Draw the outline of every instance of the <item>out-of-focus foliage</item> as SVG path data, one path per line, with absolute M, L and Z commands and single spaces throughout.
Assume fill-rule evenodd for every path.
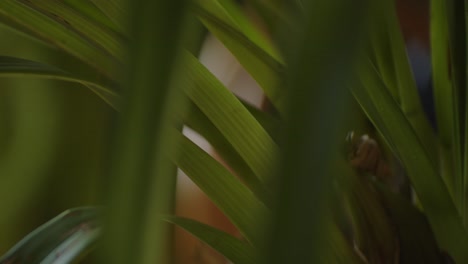
M 103 238 L 95 257 L 102 263 L 149 263 L 168 261 L 168 222 L 181 226 L 237 263 L 254 263 L 263 259 L 268 263 L 410 263 L 417 259 L 442 263 L 441 250 L 445 251 L 459 263 L 468 262 L 466 222 L 466 150 L 467 146 L 465 76 L 465 23 L 462 4 L 433 0 L 433 32 L 443 38 L 433 38 L 434 49 L 449 48 L 452 61 L 434 68 L 435 91 L 446 98 L 437 101 L 438 123 L 448 125 L 436 136 L 422 110 L 398 25 L 393 0 L 379 2 L 335 0 L 325 2 L 248 0 L 269 32 L 269 38 L 248 18 L 240 5 L 230 0 L 190 1 L 71 1 L 28 1 L 2 0 L 0 4 L 0 39 L 0 190 L 2 194 L 0 226 L 0 252 L 4 252 L 29 231 L 66 208 L 87 205 L 104 205 Z M 346 130 L 361 126 L 360 111 L 356 110 L 356 101 L 393 154 L 404 166 L 423 210 L 419 211 L 411 203 L 350 168 L 339 151 Z M 196 18 L 226 46 L 258 83 L 276 110 L 271 113 L 248 106 L 228 91 L 196 58 L 197 42 L 201 40 L 202 30 L 192 30 Z M 176 166 L 183 170 L 229 218 L 243 236 L 240 240 L 195 221 L 170 217 L 175 189 Z M 232 172 L 179 133 L 183 124 L 191 127 L 213 144 Z M 443 61 L 447 50 L 433 50 L 434 60 Z M 449 100 L 455 101 L 452 109 L 446 110 Z M 405 224 L 415 224 L 421 228 L 410 229 Z M 67 219 L 55 223 L 67 226 Z
M 0 206 L 2 213 L 0 224 L 2 235 L 0 242 L 0 251 L 5 252 L 15 243 L 35 228 L 66 209 L 79 206 L 96 204 L 100 199 L 104 181 L 103 176 L 103 149 L 107 140 L 109 121 L 113 111 L 89 90 L 82 86 L 61 81 L 46 80 L 27 77 L 23 78 L 8 77 L 0 78 L 1 108 L 1 160 L 0 165 L 2 202 Z M 80 64 L 68 57 L 61 57 L 52 49 L 31 38 L 5 27 L 0 26 L 1 39 L 0 46 L 1 54 L 42 61 L 55 62 L 69 65 L 70 69 L 80 70 Z

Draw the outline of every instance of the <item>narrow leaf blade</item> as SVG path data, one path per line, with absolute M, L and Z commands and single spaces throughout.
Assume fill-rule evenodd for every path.
M 79 36 L 87 41 L 97 48 L 101 49 L 104 54 L 108 54 L 116 59 L 121 60 L 123 56 L 123 42 L 118 35 L 104 26 L 97 23 L 96 20 L 89 19 L 86 15 L 80 12 L 78 8 L 69 7 L 68 5 L 61 1 L 24 1 L 25 5 L 38 12 L 48 15 L 59 24 L 61 24 L 66 27 L 70 31 L 79 33 Z
M 448 13 L 446 1 L 436 0 L 431 0 L 431 18 L 430 22 L 431 44 L 431 52 L 433 83 L 433 89 L 437 127 L 437 129 L 441 145 L 440 150 L 442 162 L 448 165 L 441 167 L 442 175 L 453 197 L 456 197 L 455 178 L 460 176 L 460 162 L 459 148 L 455 146 L 459 140 L 459 133 L 456 128 L 454 121 L 456 108 L 454 102 L 454 89 L 450 74 L 449 42 Z
M 2 257 L 0 259 L 0 263 L 55 263 L 63 261 L 68 262 L 81 257 L 92 247 L 99 236 L 101 227 L 98 221 L 99 209 L 90 207 L 76 208 L 68 210 L 39 227 L 24 238 L 19 242 Z
M 174 131 L 174 135 L 178 135 L 178 148 L 171 153 L 173 162 L 191 178 L 193 182 L 199 186 L 203 191 L 225 214 L 239 230 L 247 240 L 257 247 L 263 244 L 264 234 L 260 225 L 269 215 L 269 211 L 264 204 L 259 201 L 252 192 L 237 179 L 223 166 L 179 132 Z
M 184 59 L 185 70 L 188 75 L 188 87 L 193 83 L 193 88 L 187 91 L 187 95 L 198 108 L 204 113 L 223 135 L 255 173 L 262 182 L 265 182 L 272 171 L 272 167 L 278 152 L 277 146 L 271 137 L 235 96 L 198 61 L 193 55 L 186 53 Z
M 32 33 L 38 38 L 61 49 L 62 49 L 91 66 L 108 77 L 113 77 L 116 66 L 120 64 L 117 59 L 108 55 L 101 49 L 88 41 L 75 32 L 68 29 L 65 21 L 59 22 L 58 18 L 52 19 L 50 14 L 45 14 L 32 9 L 25 5 L 19 1 L 10 0 L 0 1 L 0 18 L 8 25 L 21 31 L 27 29 L 28 33 Z
M 231 14 L 220 4 L 215 0 L 204 1 L 198 0 L 194 3 L 193 10 L 198 16 L 206 27 L 227 47 L 264 90 L 267 96 L 277 108 L 282 113 L 285 106 L 285 99 L 284 90 L 280 88 L 280 80 L 284 73 L 284 63 L 275 49 L 257 32 L 251 29 L 256 28 L 249 22 L 247 27 L 246 19 L 236 18 L 241 23 L 236 23 L 236 19 L 231 17 Z
M 411 125 L 385 86 L 371 63 L 366 60 L 361 69 L 362 84 L 352 86 L 352 91 L 355 97 L 361 105 L 371 121 L 383 136 L 394 152 L 402 160 L 431 225 L 434 231 L 440 246 L 461 263 L 468 261 L 468 254 L 459 247 L 468 243 L 468 237 L 462 225 L 457 211 L 445 185 L 420 142 Z
M 253 247 L 247 243 L 240 240 L 222 231 L 216 229 L 212 227 L 190 219 L 178 217 L 169 217 L 165 219 L 167 221 L 181 227 L 223 255 L 234 263 L 239 264 L 253 264 L 258 263 L 257 253 Z
M 99 80 L 89 80 L 85 78 L 73 75 L 51 65 L 39 62 L 14 57 L 4 56 L 0 56 L 0 77 L 20 77 L 52 79 L 70 82 L 73 82 L 81 84 L 89 88 L 115 109 L 118 109 L 119 105 L 119 97 L 117 93 L 107 87 L 114 86 L 116 85 L 103 83 Z

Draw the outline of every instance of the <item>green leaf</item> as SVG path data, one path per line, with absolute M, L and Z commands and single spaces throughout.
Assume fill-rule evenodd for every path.
M 103 13 L 107 15 L 108 18 L 114 22 L 115 26 L 117 26 L 118 27 L 120 32 L 126 32 L 124 25 L 124 20 L 125 22 L 128 17 L 128 12 L 126 9 L 125 1 L 121 0 L 90 0 L 94 5 L 100 9 Z
M 184 123 L 204 137 L 216 150 L 227 166 L 235 172 L 236 176 L 240 177 L 259 199 L 268 204 L 271 200 L 272 195 L 270 190 L 258 179 L 253 171 L 239 154 L 226 139 L 223 135 L 203 113 L 197 106 L 192 104 L 190 109 L 186 114 L 182 114 Z M 279 140 L 279 135 L 280 121 L 269 114 L 261 111 L 258 109 L 239 99 L 246 108 L 265 129 L 271 137 L 275 137 L 275 141 Z
M 252 246 L 222 231 L 216 229 L 212 227 L 190 219 L 175 217 L 168 217 L 165 221 L 178 225 L 223 255 L 235 264 L 253 264 L 258 263 L 258 254 Z
M 258 200 L 253 193 L 234 176 L 223 166 L 179 132 L 175 131 L 172 133 L 178 137 L 178 146 L 176 150 L 171 151 L 172 160 L 177 166 L 189 176 L 218 207 L 232 222 L 236 226 L 246 239 L 252 243 L 254 247 L 258 247 L 263 244 L 264 234 L 263 226 L 264 220 L 269 218 L 269 212 L 265 205 Z
M 278 150 L 277 146 L 271 137 L 235 96 L 215 77 L 191 54 L 185 53 L 183 57 L 184 72 L 188 74 L 187 86 L 194 87 L 187 91 L 187 95 L 192 101 L 210 120 L 213 124 L 223 135 L 249 166 L 251 169 L 262 182 L 266 182 L 272 170 Z
M 113 85 L 111 84 L 106 84 L 101 81 L 97 79 L 93 80 L 88 80 L 82 77 L 71 74 L 64 71 L 51 65 L 43 63 L 20 58 L 13 57 L 7 56 L 0 56 L 0 77 L 29 77 L 36 78 L 53 79 L 65 81 L 78 83 L 84 85 L 91 85 L 96 87 L 106 92 L 112 94 L 116 93 L 106 87 Z
M 449 42 L 448 33 L 449 35 L 447 5 L 445 1 L 435 0 L 431 0 L 431 18 L 430 22 L 431 50 L 433 90 L 438 135 L 441 143 L 440 149 L 442 164 L 447 164 L 441 167 L 441 173 L 450 192 L 452 197 L 456 197 L 455 192 L 455 178 L 461 176 L 460 169 L 461 159 L 459 147 L 455 147 L 454 144 L 459 144 L 459 131 L 456 129 L 454 121 L 456 108 L 454 102 L 454 89 L 450 74 Z
M 281 122 L 282 121 L 278 118 L 269 113 L 265 112 L 250 104 L 244 101 L 240 98 L 238 98 L 240 101 L 244 106 L 255 118 L 267 132 L 274 141 L 278 144 L 279 144 L 280 140 Z
M 80 14 L 88 19 L 93 21 L 93 23 L 100 25 L 100 26 L 111 30 L 123 36 L 127 34 L 122 29 L 119 25 L 115 23 L 105 14 L 108 14 L 104 12 L 93 3 L 95 1 L 69 0 L 64 0 L 64 3 L 71 8 L 75 10 Z M 112 1 L 100 1 L 104 2 L 111 6 Z M 120 24 L 123 21 L 119 21 Z
M 377 70 L 381 76 L 383 81 L 392 94 L 412 126 L 426 150 L 433 163 L 438 164 L 437 147 L 437 139 L 423 109 L 406 52 L 405 45 L 401 32 L 396 12 L 395 2 L 390 0 L 386 0 L 379 3 L 372 3 L 373 17 L 374 22 L 370 25 L 371 29 L 371 57 Z
M 63 50 L 95 68 L 95 69 L 108 77 L 112 78 L 117 65 L 121 65 L 118 59 L 107 54 L 104 49 L 93 43 L 78 33 L 70 29 L 69 24 L 64 20 L 57 16 L 40 12 L 25 5 L 22 2 L 13 0 L 0 1 L 0 18 L 8 25 L 21 31 L 26 30 L 38 38 Z
M 269 32 L 274 32 L 281 26 L 294 30 L 294 21 L 292 15 L 292 11 L 300 9 L 298 5 L 297 1 L 287 1 L 286 0 L 287 4 L 282 3 L 281 5 L 278 1 L 264 0 L 250 0 L 246 2 L 251 4 L 255 9 L 261 17 L 263 22 L 268 26 Z
M 335 171 L 339 140 L 345 136 L 340 134 L 349 112 L 351 96 L 347 91 L 357 53 L 358 41 L 361 37 L 361 26 L 366 22 L 366 1 L 333 0 L 329 1 L 304 1 L 304 10 L 305 16 L 297 19 L 302 22 L 298 30 L 299 34 L 281 35 L 292 44 L 282 48 L 288 52 L 284 57 L 289 58 L 286 85 L 288 107 L 283 120 L 284 136 L 281 142 L 281 163 L 277 165 L 278 172 L 276 206 L 271 225 L 271 235 L 267 241 L 270 250 L 265 252 L 265 263 L 362 263 L 347 243 L 340 231 L 332 222 L 332 215 L 331 211 L 334 206 L 331 199 L 333 184 L 338 175 Z
M 221 5 L 227 1 L 208 0 L 210 1 L 196 0 L 194 3 L 193 10 L 199 17 L 203 23 L 232 53 L 263 89 L 265 93 L 280 112 L 283 112 L 285 100 L 284 89 L 280 89 L 282 84 L 281 82 L 284 72 L 284 64 L 279 54 L 274 48 L 255 28 L 233 5 L 229 5 L 230 9 L 226 9 L 227 4 Z
M 468 98 L 468 91 L 467 93 L 468 83 L 467 75 L 468 67 L 468 49 L 467 45 L 468 41 L 468 15 L 466 12 L 462 12 L 458 11 L 458 16 L 463 16 L 464 24 L 464 42 L 460 41 L 464 46 L 464 53 L 460 53 L 460 57 L 464 54 L 463 68 L 457 66 L 457 69 L 453 69 L 456 71 L 460 71 L 461 75 L 460 77 L 464 79 L 464 86 L 460 86 L 461 93 L 460 100 L 462 100 L 460 105 L 465 108 L 462 109 L 464 117 L 463 121 L 464 129 L 462 134 L 464 145 L 462 161 L 463 161 L 463 173 L 461 181 L 462 188 L 461 193 L 461 213 L 464 225 L 467 230 L 468 228 L 468 159 L 467 161 L 468 153 L 468 104 L 467 106 Z M 464 7 L 466 11 L 468 3 L 467 1 L 464 1 Z
M 238 4 L 230 0 L 212 0 L 206 1 L 198 0 L 194 0 L 194 10 L 202 19 L 204 19 L 212 16 L 213 22 L 219 23 L 218 27 L 226 27 L 225 30 L 233 30 L 228 33 L 234 34 L 236 32 L 241 35 L 236 37 L 240 40 L 244 37 L 244 45 L 252 46 L 251 49 L 256 47 L 263 53 L 258 56 L 265 56 L 263 60 L 267 61 L 271 60 L 277 63 L 283 63 L 281 56 L 271 42 L 259 30 L 251 20 L 247 17 L 245 13 Z
M 464 148 L 466 143 L 465 138 L 466 124 L 465 109 L 467 92 L 466 91 L 466 71 L 467 67 L 466 62 L 466 43 L 465 9 L 464 1 L 459 1 L 449 0 L 444 2 L 446 4 L 448 27 L 449 53 L 450 59 L 450 75 L 453 87 L 452 104 L 453 106 L 451 114 L 453 117 L 454 132 L 452 135 L 452 141 L 454 165 L 454 195 L 457 205 L 463 206 L 463 201 L 464 185 L 463 181 L 465 177 L 466 168 L 464 168 L 465 158 Z M 466 208 L 461 208 L 461 215 Z
M 431 7 L 430 33 L 431 37 L 431 53 L 434 96 L 437 118 L 438 130 L 438 134 L 442 144 L 447 147 L 450 147 L 452 143 L 452 139 L 454 135 L 453 112 L 455 110 L 452 103 L 453 97 L 453 87 L 450 79 L 449 58 L 448 26 L 447 7 L 445 1 L 437 0 L 431 0 Z
M 106 88 L 106 84 L 99 84 L 99 80 L 87 80 L 83 78 L 74 76 L 53 66 L 33 61 L 10 57 L 0 56 L 0 76 L 11 76 L 55 79 L 79 83 L 84 85 L 90 88 L 114 108 L 118 110 L 120 106 L 120 96 L 110 89 Z M 243 159 L 232 147 L 219 131 L 196 106 L 184 119 L 187 124 L 203 135 L 218 149 L 220 153 L 233 168 L 255 189 L 257 194 L 268 192 L 261 185 L 253 172 Z M 279 121 L 270 116 L 247 104 L 243 104 L 262 126 L 268 128 L 269 134 L 273 134 L 279 129 Z
M 129 32 L 128 62 L 122 77 L 125 89 L 122 96 L 122 105 L 116 132 L 111 146 L 109 170 L 108 203 L 108 211 L 106 211 L 105 260 L 109 263 L 164 263 L 167 257 L 166 244 L 169 233 L 168 224 L 161 221 L 161 215 L 166 215 L 171 213 L 175 190 L 176 170 L 166 154 L 169 150 L 176 149 L 177 140 L 172 131 L 176 121 L 174 114 L 179 107 L 183 109 L 187 102 L 177 78 L 171 79 L 172 74 L 176 67 L 185 18 L 185 1 L 130 1 L 132 11 L 130 18 L 131 26 Z
M 68 210 L 39 227 L 25 237 L 12 248 L 3 256 L 0 259 L 0 263 L 69 263 L 77 259 L 84 257 L 94 245 L 101 232 L 101 227 L 98 221 L 99 209 L 91 207 L 85 207 L 81 208 L 76 208 Z
M 269 192 L 256 176 L 245 161 L 226 139 L 223 135 L 204 114 L 200 111 L 198 107 L 192 104 L 192 106 L 183 119 L 185 124 L 203 136 L 216 150 L 223 160 L 235 173 L 239 177 L 244 181 L 247 186 L 251 189 L 258 198 L 265 202 L 271 196 Z
M 24 59 L 6 56 L 0 56 L 0 77 L 20 77 L 52 79 L 70 82 L 73 82 L 81 84 L 89 88 L 114 108 L 118 110 L 119 104 L 119 98 L 116 93 L 107 87 L 116 85 L 103 83 L 101 80 L 88 80 L 84 78 L 70 74 L 60 69 L 53 66 L 38 62 Z
M 49 16 L 55 21 L 69 30 L 77 33 L 84 39 L 94 46 L 103 50 L 103 54 L 107 54 L 119 60 L 121 60 L 123 56 L 123 41 L 112 31 L 90 19 L 84 14 L 80 13 L 77 8 L 70 7 L 61 1 L 24 1 L 24 4 L 36 11 Z
M 98 85 L 98 80 L 90 81 L 76 77 L 52 66 L 38 62 L 5 56 L 0 56 L 0 76 L 10 77 L 14 76 L 53 79 L 74 82 L 82 84 L 90 88 L 104 99 L 108 103 L 112 106 L 117 109 L 120 98 L 116 93 L 102 85 Z M 187 115 L 186 120 L 190 126 L 203 135 L 219 150 L 223 157 L 225 157 L 229 164 L 233 166 L 240 175 L 249 182 L 256 185 L 255 189 L 259 190 L 263 189 L 254 174 L 245 162 L 230 146 L 231 146 L 222 135 L 203 114 L 196 108 Z M 262 122 L 259 122 L 270 129 L 270 131 L 274 131 L 279 125 L 277 121 L 267 114 L 245 104 L 242 104 L 248 108 L 249 112 Z
M 462 225 L 461 220 L 447 189 L 432 161 L 427 154 L 411 125 L 397 103 L 393 98 L 370 61 L 366 61 L 361 64 L 360 73 L 362 83 L 352 86 L 351 90 L 367 115 L 395 153 L 401 160 L 407 172 L 442 249 L 447 251 L 459 263 L 468 262 L 468 255 L 461 245 L 468 245 L 468 236 Z

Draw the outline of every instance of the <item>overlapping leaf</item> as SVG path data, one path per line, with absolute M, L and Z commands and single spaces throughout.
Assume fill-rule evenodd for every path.
M 12 248 L 0 259 L 0 263 L 48 263 L 69 263 L 83 257 L 86 252 L 89 252 L 90 248 L 95 245 L 97 239 L 101 231 L 101 226 L 98 219 L 99 208 L 85 207 L 83 208 L 76 208 L 68 210 L 36 229 L 25 237 Z
M 266 94 L 275 106 L 282 112 L 285 106 L 284 103 L 285 98 L 284 89 L 281 89 L 281 81 L 284 74 L 284 64 L 278 53 L 266 39 L 256 30 L 254 25 L 239 11 L 237 6 L 230 5 L 228 1 L 220 1 L 214 0 L 204 1 L 196 0 L 194 4 L 193 10 L 200 18 L 203 23 L 233 54 L 264 90 Z
M 243 264 L 253 264 L 258 263 L 258 252 L 250 245 L 228 234 L 209 226 L 190 219 L 175 217 L 168 217 L 166 220 L 181 227 L 195 236 L 226 257 L 234 263 Z
M 370 33 L 371 41 L 370 49 L 372 50 L 371 57 L 383 81 L 397 102 L 412 126 L 418 136 L 418 139 L 422 142 L 427 154 L 436 165 L 438 161 L 437 150 L 437 140 L 423 109 L 416 84 L 414 80 L 405 48 L 405 44 L 398 23 L 394 1 L 384 1 L 378 4 L 373 2 L 371 6 L 374 14 L 373 23 L 369 26 L 371 29 Z
M 185 71 L 188 75 L 188 84 L 190 87 L 193 82 L 193 88 L 188 92 L 188 96 L 194 103 L 210 120 L 250 167 L 251 169 L 261 181 L 265 182 L 272 171 L 272 167 L 278 152 L 277 146 L 271 137 L 235 96 L 228 90 L 224 88 L 221 82 L 217 79 L 191 54 L 185 53 L 183 63 Z
M 461 176 L 460 168 L 461 164 L 460 150 L 459 133 L 455 127 L 455 117 L 454 112 L 457 111 L 454 102 L 454 89 L 450 74 L 450 68 L 448 28 L 448 13 L 446 1 L 435 0 L 431 2 L 431 26 L 430 30 L 431 36 L 431 53 L 434 96 L 435 109 L 438 135 L 441 143 L 440 150 L 442 162 L 448 165 L 441 168 L 441 173 L 453 197 L 459 197 L 458 191 L 455 187 L 455 179 Z
M 174 131 L 174 135 L 178 135 L 178 148 L 172 151 L 172 161 L 181 169 L 198 185 L 238 228 L 247 240 L 251 242 L 254 246 L 259 247 L 263 242 L 265 229 L 261 225 L 269 216 L 269 210 L 256 198 L 254 194 L 224 167 L 192 142 L 178 132 Z
M 96 28 L 89 28 L 84 32 L 80 33 L 81 28 L 72 28 L 69 22 L 51 12 L 47 13 L 33 9 L 20 1 L 8 0 L 0 1 L 0 17 L 4 22 L 13 27 L 21 30 L 25 30 L 32 35 L 41 39 L 48 43 L 60 48 L 95 68 L 95 70 L 104 74 L 108 77 L 113 77 L 120 58 L 113 57 L 104 49 L 100 46 L 90 41 L 89 35 L 91 35 L 90 30 L 97 34 Z M 30 3 L 30 1 L 25 2 Z
M 468 254 L 459 246 L 468 244 L 468 237 L 462 225 L 460 217 L 444 183 L 433 163 L 427 154 L 425 149 L 420 142 L 411 125 L 397 103 L 393 98 L 373 66 L 368 60 L 361 65 L 361 83 L 352 87 L 352 92 L 372 122 L 395 152 L 400 158 L 405 167 L 435 234 L 441 247 L 452 255 L 460 263 L 468 262 Z

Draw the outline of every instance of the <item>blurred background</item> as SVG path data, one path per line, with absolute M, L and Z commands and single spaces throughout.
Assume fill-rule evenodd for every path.
M 106 181 L 103 177 L 104 152 L 114 111 L 96 95 L 85 87 L 64 82 L 36 79 L 0 78 L 0 189 L 0 212 L 0 254 L 2 254 L 32 230 L 67 209 L 73 207 L 98 204 L 102 192 L 105 187 Z M 47 47 L 39 45 L 36 41 L 0 25 L 0 54 L 54 62 L 60 61 L 70 67 L 80 67 L 80 63 L 70 58 L 57 57 L 54 52 Z

